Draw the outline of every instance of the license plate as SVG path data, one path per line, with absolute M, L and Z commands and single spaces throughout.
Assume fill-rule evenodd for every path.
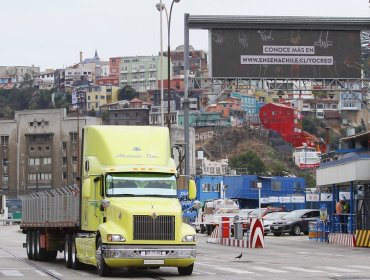
M 144 264 L 149 264 L 147 265 L 152 264 L 164 264 L 164 260 L 144 260 Z
M 167 253 L 165 251 L 149 250 L 147 251 L 141 251 L 141 256 L 163 256 Z
M 275 229 L 279 229 L 279 227 L 277 226 L 272 227 Z

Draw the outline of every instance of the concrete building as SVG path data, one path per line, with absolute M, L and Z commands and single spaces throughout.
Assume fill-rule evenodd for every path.
M 208 57 L 206 52 L 202 50 L 196 50 L 191 46 L 189 46 L 189 60 L 190 74 L 195 76 L 204 78 L 208 77 Z M 175 50 L 171 50 L 171 58 L 173 70 L 173 75 L 185 75 L 184 68 L 184 45 L 179 45 Z M 168 56 L 166 51 L 163 56 Z
M 158 80 L 161 80 L 161 74 L 162 72 L 162 79 L 167 80 L 167 57 L 163 57 L 163 71 L 161 72 L 161 67 L 160 56 L 134 56 L 132 57 L 124 57 L 120 58 L 120 82 L 119 80 L 120 87 L 124 87 L 125 85 L 129 85 L 133 88 L 138 92 L 141 92 L 149 90 L 154 90 L 158 88 Z M 172 73 L 172 67 L 171 66 L 170 73 Z M 171 75 L 170 79 L 172 78 L 172 74 Z
M 17 85 L 24 81 L 25 78 L 28 74 L 28 77 L 32 79 L 40 73 L 40 69 L 39 67 L 31 66 L 6 66 L 1 70 L 3 73 L 5 68 L 6 75 L 12 78 L 12 83 L 16 84 Z
M 36 110 L 16 111 L 14 120 L 4 120 L 0 121 L 0 139 L 1 143 L 0 154 L 0 175 L 1 179 L 0 184 L 0 190 L 9 197 L 14 197 L 39 190 L 59 188 L 73 183 L 76 178 L 78 173 L 79 149 L 79 144 L 82 136 L 81 131 L 84 125 L 101 124 L 101 119 L 92 117 L 67 117 L 65 109 L 52 109 L 50 110 Z
M 45 71 L 41 72 L 35 76 L 34 77 L 34 86 L 41 90 L 50 90 L 55 87 L 55 73 L 56 71 L 52 69 L 48 69 Z

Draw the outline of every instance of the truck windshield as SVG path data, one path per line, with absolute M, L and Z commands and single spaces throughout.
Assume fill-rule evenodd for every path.
M 108 197 L 119 196 L 156 196 L 173 197 L 177 197 L 177 190 L 176 179 L 174 175 L 152 174 L 119 174 L 113 173 L 106 176 L 106 194 Z

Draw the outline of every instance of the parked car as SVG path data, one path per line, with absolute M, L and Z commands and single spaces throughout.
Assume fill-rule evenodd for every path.
M 276 237 L 284 233 L 288 233 L 292 235 L 300 235 L 302 231 L 304 234 L 308 235 L 309 231 L 309 224 L 308 226 L 309 221 L 316 221 L 320 216 L 320 210 L 316 209 L 302 209 L 298 210 L 295 210 L 286 214 L 281 220 L 274 221 L 270 226 L 271 231 Z
M 264 230 L 264 235 L 271 233 L 270 225 L 275 221 L 277 220 L 281 220 L 288 212 L 272 212 L 267 214 L 262 218 L 263 222 Z
M 287 212 L 286 208 L 282 207 L 268 207 L 266 208 L 261 208 L 261 217 L 264 217 L 266 214 L 274 212 Z M 259 208 L 254 209 L 249 213 L 249 217 L 258 217 L 259 215 Z

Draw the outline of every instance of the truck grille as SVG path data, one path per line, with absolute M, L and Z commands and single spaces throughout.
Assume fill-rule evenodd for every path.
M 134 215 L 133 224 L 134 231 L 133 240 L 175 240 L 175 216 L 157 216 L 155 217 L 147 215 Z

